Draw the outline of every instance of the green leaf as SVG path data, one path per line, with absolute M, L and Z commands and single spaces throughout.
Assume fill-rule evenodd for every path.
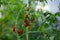
M 35 13 L 35 17 L 37 18 L 41 15 L 39 13 Z
M 43 25 L 39 27 L 38 30 L 39 31 L 44 31 L 45 29 L 45 25 L 44 27 Z
M 58 12 L 54 14 L 56 15 L 54 16 L 60 16 L 60 12 Z
M 60 40 L 60 31 L 57 31 L 57 35 L 55 36 L 54 40 Z

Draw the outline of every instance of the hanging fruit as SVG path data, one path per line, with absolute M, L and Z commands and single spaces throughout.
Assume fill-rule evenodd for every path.
M 28 14 L 25 14 L 24 17 L 27 18 L 28 18 Z
M 26 26 L 26 27 L 30 25 L 26 23 L 23 25 Z
M 35 20 L 35 18 L 32 18 L 31 21 L 32 24 Z
M 29 11 L 29 7 L 26 7 L 26 11 Z
M 23 31 L 22 30 L 18 30 L 18 34 L 21 34 L 19 35 L 23 34 Z
M 16 31 L 16 27 L 14 25 L 13 29 L 14 33 Z
M 24 23 L 27 23 L 28 22 L 27 18 L 25 21 L 24 19 Z

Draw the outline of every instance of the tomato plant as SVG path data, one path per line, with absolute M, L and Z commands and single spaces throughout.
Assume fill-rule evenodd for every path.
M 24 0 L 0 0 L 0 16 L 1 14 L 0 19 L 0 40 L 51 40 L 52 36 L 53 38 L 53 40 L 60 40 L 59 36 L 60 38 L 60 31 L 58 30 L 57 29 L 57 20 L 56 16 L 60 16 L 60 12 L 58 12 L 54 14 L 52 14 L 52 13 L 48 11 L 44 12 L 43 11 L 42 9 L 38 9 L 36 12 L 35 8 L 36 10 L 35 6 L 36 8 L 36 3 L 35 3 L 37 0 L 28 0 L 28 3 L 26 0 L 26 4 Z M 47 3 L 47 0 L 38 0 L 40 2 Z

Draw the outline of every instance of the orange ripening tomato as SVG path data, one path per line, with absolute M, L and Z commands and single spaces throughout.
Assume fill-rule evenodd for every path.
M 14 25 L 13 29 L 14 33 L 16 31 L 16 27 Z
M 26 11 L 29 11 L 29 7 L 26 7 Z
M 28 18 L 28 14 L 25 14 L 24 17 L 27 18 Z

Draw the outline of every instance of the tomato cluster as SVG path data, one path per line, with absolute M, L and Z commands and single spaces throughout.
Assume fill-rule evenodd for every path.
M 17 33 L 21 35 L 22 33 L 23 35 L 23 30 L 18 30 Z M 13 28 L 13 32 L 15 32 L 16 31 L 16 27 L 14 26 Z

